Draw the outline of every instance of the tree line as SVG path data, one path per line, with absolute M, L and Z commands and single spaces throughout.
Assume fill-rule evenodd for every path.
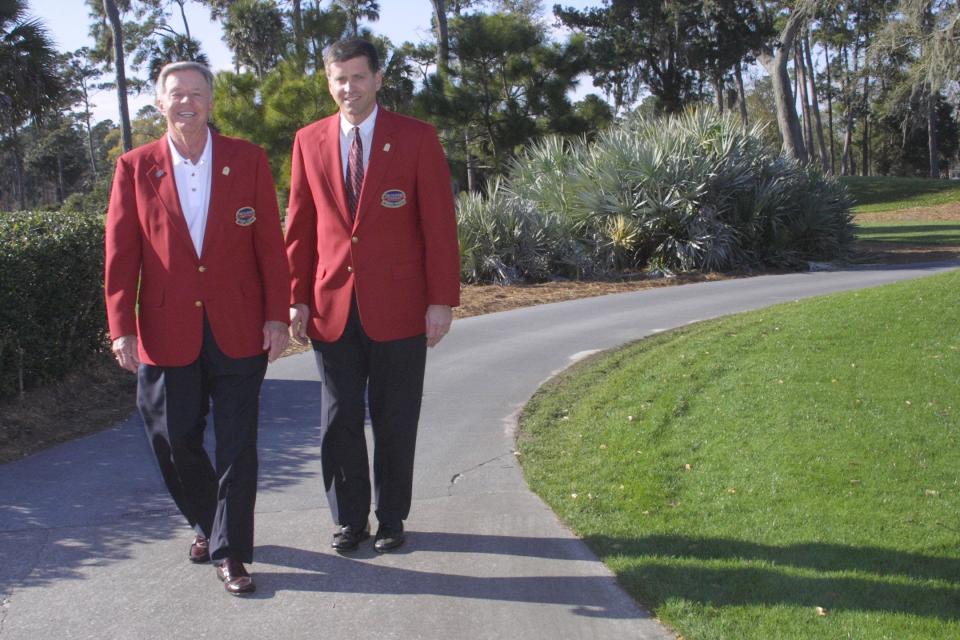
M 430 15 L 434 33 L 427 41 L 395 43 L 376 32 L 381 5 L 373 0 L 87 0 L 93 45 L 71 52 L 57 52 L 41 19 L 31 16 L 27 0 L 0 0 L 0 156 L 0 210 L 36 208 L 99 208 L 105 202 L 114 160 L 121 152 L 163 133 L 163 121 L 152 106 L 131 115 L 126 104 L 130 94 L 149 90 L 162 64 L 174 60 L 207 61 L 203 43 L 195 38 L 184 7 L 189 1 L 206 6 L 233 55 L 233 68 L 216 75 L 214 123 L 224 133 L 245 137 L 267 148 L 281 188 L 286 184 L 290 147 L 295 129 L 336 109 L 326 91 L 322 60 L 323 47 L 346 35 L 366 36 L 381 50 L 385 78 L 381 101 L 386 107 L 431 121 L 441 133 L 459 189 L 474 192 L 506 172 L 522 151 L 550 134 L 588 141 L 631 114 L 675 114 L 706 102 L 737 114 L 744 126 L 767 122 L 766 136 L 784 155 L 836 175 L 943 175 L 957 155 L 956 78 L 960 76 L 960 7 L 948 0 L 702 0 L 597 0 L 597 6 L 581 9 L 555 5 L 547 12 L 538 0 L 432 0 L 421 8 Z M 118 121 L 93 122 L 91 97 L 106 87 L 116 94 Z M 585 77 L 599 91 L 574 102 L 570 91 Z

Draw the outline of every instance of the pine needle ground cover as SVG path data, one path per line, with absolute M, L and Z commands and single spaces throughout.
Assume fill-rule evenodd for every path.
M 930 639 L 960 637 L 960 302 L 960 272 L 895 285 L 796 302 L 693 326 L 648 339 L 576 367 L 539 391 L 523 413 L 518 447 L 528 483 L 614 571 L 626 589 L 687 639 Z

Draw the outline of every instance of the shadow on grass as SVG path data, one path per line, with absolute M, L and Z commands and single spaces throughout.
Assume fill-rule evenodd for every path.
M 859 241 L 880 242 L 894 244 L 929 245 L 953 245 L 960 244 L 960 225 L 916 224 L 918 225 L 864 226 L 858 226 L 856 236 Z
M 915 198 L 919 199 L 923 197 L 956 190 L 960 185 L 957 181 L 922 178 L 886 177 L 843 177 L 839 180 L 846 185 L 858 204 L 866 205 Z
M 629 539 L 594 536 L 585 540 L 606 561 L 612 556 L 629 559 L 631 565 L 617 573 L 622 584 L 644 603 L 655 610 L 669 599 L 678 598 L 708 606 L 785 605 L 808 607 L 821 606 L 831 610 L 866 611 L 907 614 L 953 621 L 960 620 L 960 559 L 925 555 L 885 548 L 816 543 L 774 546 L 733 539 L 663 536 Z M 809 575 L 810 571 L 824 572 L 823 576 Z M 933 581 L 946 582 L 950 585 L 929 584 Z M 806 575 L 797 575 L 797 569 L 806 571 Z M 719 561 L 730 566 L 718 566 Z

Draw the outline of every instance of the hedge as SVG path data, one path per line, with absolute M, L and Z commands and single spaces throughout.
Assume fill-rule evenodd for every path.
M 59 212 L 0 212 L 0 399 L 10 398 L 26 390 L 61 378 L 67 373 L 88 363 L 92 354 L 107 348 L 103 294 L 103 216 L 94 214 Z

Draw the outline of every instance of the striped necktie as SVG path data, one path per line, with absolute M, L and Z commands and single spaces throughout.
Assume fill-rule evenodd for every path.
M 352 219 L 356 217 L 359 200 L 364 177 L 362 144 L 359 127 L 354 127 L 353 132 L 354 136 L 348 154 L 348 164 L 346 178 L 346 184 L 348 199 L 348 203 Z

